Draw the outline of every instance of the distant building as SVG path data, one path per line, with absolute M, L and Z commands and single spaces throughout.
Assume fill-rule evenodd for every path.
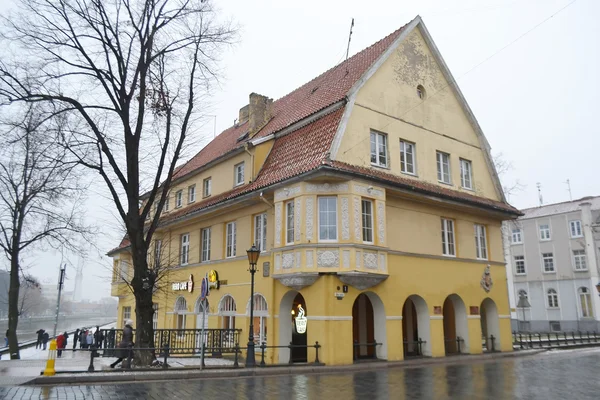
M 600 298 L 595 286 L 600 282 L 598 266 L 600 241 L 600 196 L 598 196 L 522 210 L 524 215 L 516 220 L 504 222 L 505 249 L 513 323 L 513 329 L 541 332 L 556 331 L 585 331 L 600 330 Z M 527 298 L 530 307 L 518 307 L 520 297 Z

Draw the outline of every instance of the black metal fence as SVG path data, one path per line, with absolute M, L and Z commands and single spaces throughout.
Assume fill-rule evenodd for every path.
M 497 348 L 497 338 L 493 335 L 488 336 L 482 336 L 482 348 L 484 352 L 493 352 L 497 351 L 496 346 Z
M 241 329 L 154 329 L 154 348 L 161 349 L 167 344 L 170 354 L 175 355 L 192 355 L 199 354 L 203 346 L 205 354 L 213 357 L 217 357 L 223 354 L 234 353 L 236 345 L 240 342 Z M 104 339 L 100 347 L 103 349 L 103 356 L 113 356 L 116 349 L 122 341 L 123 329 L 105 329 L 100 332 L 102 332 Z M 134 343 L 135 341 L 135 329 L 134 331 Z
M 416 341 L 409 341 L 404 338 L 403 346 L 405 358 L 416 357 L 423 357 L 423 347 L 427 342 L 420 338 Z
M 444 337 L 445 350 L 446 354 L 462 354 L 462 352 L 464 345 L 464 341 L 465 340 L 458 336 L 455 338 L 450 338 Z
M 354 341 L 353 346 L 353 361 L 364 359 L 377 359 L 377 346 L 381 346 L 383 344 L 375 342 L 377 341 L 372 342 L 360 343 L 358 341 Z
M 595 331 L 584 331 L 586 332 L 578 331 L 580 332 L 546 333 L 513 332 L 513 346 L 520 349 L 531 348 L 552 348 L 568 346 L 592 344 L 593 343 L 600 343 L 600 334 Z

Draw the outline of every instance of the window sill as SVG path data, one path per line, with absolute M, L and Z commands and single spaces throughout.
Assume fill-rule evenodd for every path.
M 236 187 L 240 186 L 244 184 L 244 182 L 239 182 L 241 183 L 237 183 L 233 186 Z
M 574 269 L 574 272 L 589 272 L 589 269 Z
M 583 236 L 585 235 L 580 235 L 578 236 L 571 236 L 571 239 L 576 239 L 585 237 Z
M 211 194 L 207 194 L 209 195 L 203 195 L 203 197 L 201 198 L 205 199 L 211 196 Z
M 474 188 L 470 188 L 462 186 L 461 185 L 461 189 L 466 190 L 471 192 L 475 192 Z
M 442 254 L 442 256 L 450 258 L 456 258 L 456 255 L 444 254 Z
M 374 245 L 374 241 L 363 241 L 362 243 L 366 245 Z
M 543 271 L 543 274 L 556 274 L 556 271 Z
M 547 310 L 560 310 L 560 307 L 546 307 Z
M 417 178 L 419 177 L 416 173 L 412 173 L 403 171 L 401 171 L 402 174 Z
M 182 208 L 182 205 L 178 205 L 180 206 L 176 206 L 175 209 L 176 209 Z
M 477 256 L 476 260 L 481 261 L 489 261 L 489 259 L 487 258 L 478 258 Z
M 188 205 L 191 204 L 195 203 L 195 200 L 191 201 L 190 202 L 189 200 Z
M 438 180 L 438 183 L 449 186 L 453 186 L 452 182 L 447 182 Z
M 517 245 L 521 245 L 524 243 L 522 242 L 511 242 L 511 246 Z
M 553 239 L 540 239 L 540 242 L 548 242 L 552 240 Z
M 527 273 L 515 273 L 515 276 L 527 276 Z
M 371 163 L 371 166 L 377 168 L 390 170 L 390 167 L 389 166 L 374 164 L 375 163 Z

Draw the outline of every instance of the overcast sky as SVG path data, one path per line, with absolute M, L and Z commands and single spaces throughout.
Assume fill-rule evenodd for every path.
M 594 171 L 599 162 L 596 156 L 600 142 L 598 125 L 595 120 L 600 109 L 600 23 L 600 0 L 453 0 L 385 1 L 323 0 L 285 1 L 211 0 L 220 6 L 223 16 L 229 16 L 241 26 L 239 43 L 226 50 L 222 59 L 223 79 L 213 89 L 212 104 L 205 114 L 216 115 L 217 133 L 231 126 L 240 108 L 247 104 L 249 93 L 255 92 L 277 99 L 342 61 L 345 55 L 351 18 L 356 19 L 349 53 L 354 54 L 407 23 L 417 15 L 422 17 L 487 137 L 494 154 L 500 153 L 515 167 L 503 177 L 508 184 L 519 180 L 524 186 L 523 191 L 511 195 L 510 202 L 518 208 L 536 206 L 538 202 L 536 183 L 541 183 L 544 204 L 570 200 L 565 181 L 570 179 L 573 199 L 600 194 L 600 182 Z M 89 202 L 88 219 L 103 225 L 103 236 L 98 238 L 99 247 L 106 251 L 118 244 L 122 231 L 111 204 L 100 195 L 93 195 Z M 111 261 L 108 257 L 92 256 L 84 269 L 84 294 L 93 299 L 108 296 Z M 29 260 L 32 274 L 56 282 L 60 255 L 44 254 Z M 207 141 L 213 136 L 213 125 L 202 127 Z M 0 11 L 3 15 L 10 0 L 0 0 Z M 73 288 L 74 272 L 72 268 L 67 289 Z M 77 265 L 77 258 L 66 257 L 73 266 Z

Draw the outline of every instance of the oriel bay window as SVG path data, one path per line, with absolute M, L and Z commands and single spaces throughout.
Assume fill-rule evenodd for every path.
M 226 258 L 236 257 L 236 222 L 231 222 L 226 224 Z
M 368 243 L 373 243 L 373 204 L 371 200 L 362 200 L 362 232 L 363 242 Z
M 294 203 L 295 202 L 291 201 L 286 204 L 286 217 L 285 244 L 294 244 Z
M 260 250 L 262 252 L 266 251 L 267 243 L 267 214 L 263 213 L 255 216 L 254 224 L 255 228 L 255 232 L 254 243 Z
M 333 196 L 329 197 L 318 197 L 319 241 L 337 241 L 337 198 Z
M 454 222 L 454 221 L 450 219 L 442 218 L 441 221 L 442 245 L 443 255 L 450 256 L 456 256 L 455 247 Z

